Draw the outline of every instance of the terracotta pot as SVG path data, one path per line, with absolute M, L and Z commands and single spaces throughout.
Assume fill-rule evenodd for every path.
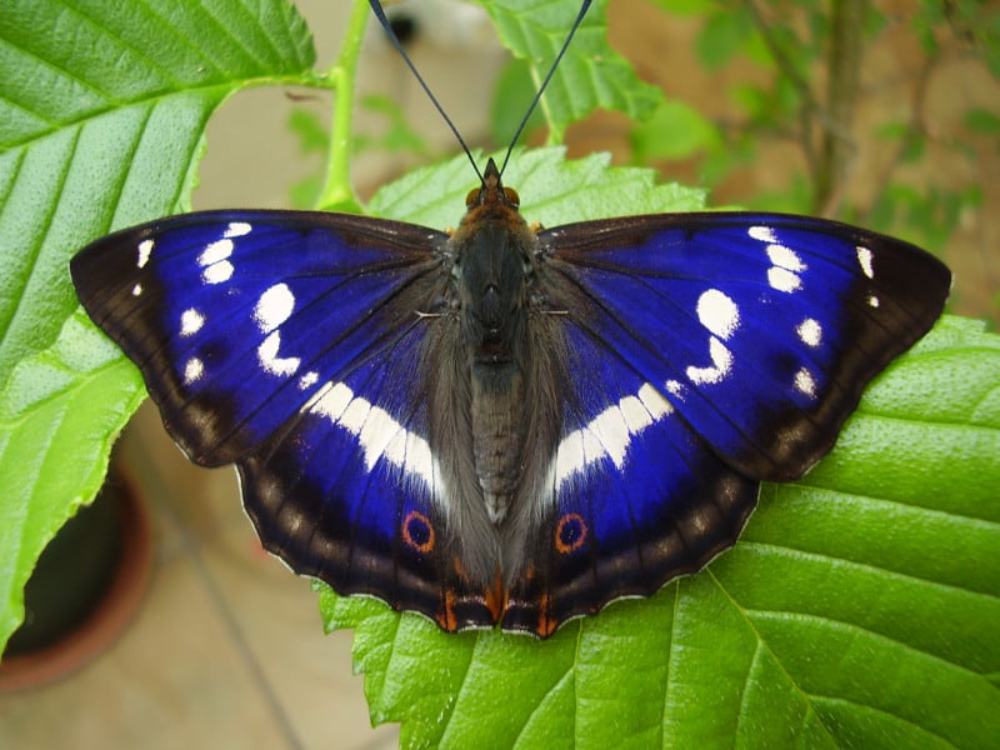
M 0 667 L 0 690 L 22 689 L 39 685 L 61 678 L 81 667 L 107 648 L 128 624 L 140 604 L 152 567 L 152 533 L 148 512 L 121 471 L 113 468 L 104 487 L 93 503 L 78 510 L 45 549 L 25 589 L 25 621 L 10 639 Z

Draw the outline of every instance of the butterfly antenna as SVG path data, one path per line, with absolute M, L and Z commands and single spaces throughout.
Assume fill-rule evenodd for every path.
M 469 160 L 480 181 L 484 182 L 483 177 L 468 147 L 457 129 L 420 74 L 393 30 L 386 16 L 379 0 L 369 0 L 369 4 L 384 30 L 424 90 L 455 136 Z M 586 4 L 589 4 L 590 0 L 586 0 Z
M 502 175 L 514 148 L 551 79 L 555 71 L 569 46 L 571 41 L 588 10 L 591 4 L 591 0 L 583 0 L 579 13 L 568 34 L 565 41 L 521 122 L 508 148 L 503 164 L 500 169 L 500 174 Z

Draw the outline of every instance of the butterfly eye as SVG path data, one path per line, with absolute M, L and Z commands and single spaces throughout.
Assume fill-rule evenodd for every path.
M 514 208 L 518 208 L 520 204 L 520 199 L 518 193 L 513 188 L 505 187 L 504 192 L 507 203 Z
M 481 191 L 481 188 L 475 188 L 470 190 L 466 197 L 466 207 L 469 208 L 478 203 Z

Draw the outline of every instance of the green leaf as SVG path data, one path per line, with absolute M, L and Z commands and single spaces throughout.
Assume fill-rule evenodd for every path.
M 635 168 L 609 168 L 610 155 L 606 153 L 594 154 L 577 161 L 565 162 L 563 147 L 550 147 L 533 150 L 517 150 L 512 154 L 504 176 L 504 184 L 519 191 L 526 220 L 552 226 L 583 218 L 600 218 L 659 211 L 693 211 L 704 207 L 705 191 L 672 184 L 656 186 L 654 170 Z M 457 156 L 441 164 L 416 170 L 377 191 L 368 205 L 373 214 L 432 227 L 456 226 L 462 215 L 465 195 L 477 184 L 465 156 Z M 493 158 L 502 158 L 503 154 L 498 152 Z M 480 163 L 486 158 L 476 155 Z
M 558 141 L 568 123 L 581 119 L 598 107 L 622 112 L 637 120 L 649 116 L 662 98 L 660 90 L 639 80 L 630 65 L 608 45 L 605 11 L 608 0 L 595 0 L 546 91 L 541 107 Z M 501 40 L 516 56 L 529 62 L 537 89 L 562 46 L 580 7 L 574 3 L 554 3 L 547 0 L 484 0 L 484 6 L 494 21 Z
M 353 149 L 356 154 L 364 149 L 379 148 L 391 153 L 408 151 L 423 158 L 430 155 L 431 150 L 425 139 L 410 126 L 400 106 L 390 98 L 382 95 L 367 95 L 360 98 L 360 105 L 370 112 L 381 114 L 387 122 L 388 126 L 385 132 L 380 136 L 356 135 Z
M 315 153 L 325 154 L 329 144 L 329 132 L 319 116 L 314 110 L 301 107 L 297 107 L 291 110 L 287 123 L 288 131 L 297 138 L 299 145 L 299 151 L 301 155 L 307 155 Z
M 186 202 L 201 144 L 202 129 L 209 113 L 232 91 L 259 77 L 304 70 L 312 61 L 311 43 L 303 25 L 284 0 L 247 1 L 219 0 L 203 5 L 162 1 L 141 4 L 91 3 L 74 9 L 53 0 L 19 0 L 6 4 L 0 22 L 0 150 L 0 247 L 3 251 L 0 279 L 0 383 L 18 359 L 48 346 L 76 305 L 65 268 L 69 257 L 83 242 L 115 228 L 179 210 Z
M 654 4 L 658 6 L 666 12 L 681 16 L 685 16 L 707 14 L 716 8 L 716 0 L 653 0 Z
M 764 486 L 758 508 L 739 543 L 699 574 L 674 581 L 651 599 L 615 602 L 599 615 L 570 622 L 547 641 L 492 631 L 448 635 L 420 615 L 396 613 L 369 598 L 342 598 L 322 586 L 321 607 L 328 628 L 355 627 L 355 665 L 364 675 L 373 722 L 400 721 L 403 747 L 543 746 L 808 747 L 987 747 L 1000 733 L 1000 639 L 995 638 L 1000 611 L 1000 387 L 1000 337 L 985 333 L 977 322 L 948 317 L 872 384 L 831 454 L 800 482 Z M 654 185 L 647 170 L 609 169 L 601 156 L 561 164 L 559 150 L 516 153 L 504 180 L 519 191 L 525 216 L 549 224 L 621 213 L 697 209 L 702 201 L 698 192 Z M 387 216 L 436 226 L 457 220 L 455 205 L 473 181 L 459 158 L 407 177 L 381 190 L 372 203 Z
M 971 108 L 965 112 L 963 119 L 964 124 L 970 131 L 995 136 L 1000 134 L 1000 117 L 994 112 L 986 109 L 978 108 Z
M 728 62 L 753 32 L 752 22 L 744 12 L 732 11 L 720 11 L 710 17 L 698 37 L 696 44 L 698 57 L 702 64 L 710 70 L 716 70 Z
M 685 159 L 706 151 L 716 149 L 722 145 L 722 139 L 717 127 L 689 104 L 674 99 L 663 103 L 651 118 L 635 127 L 631 134 L 634 161 L 647 164 L 651 159 Z
M 532 81 L 530 67 L 527 61 L 514 58 L 506 65 L 496 82 L 490 111 L 490 133 L 493 144 L 499 147 L 507 144 L 514 136 L 528 106 L 536 92 L 536 84 Z M 527 141 L 527 135 L 544 124 L 541 110 L 536 108 L 532 113 L 521 137 L 522 143 Z
M 280 81 L 294 74 L 302 82 L 313 60 L 311 40 L 301 19 L 285 0 L 207 0 L 203 3 L 151 0 L 141 3 L 77 2 L 69 5 L 55 0 L 16 0 L 6 3 L 0 17 L 0 378 L 10 393 L 21 360 L 57 350 L 60 331 L 78 306 L 68 273 L 69 258 L 87 242 L 112 230 L 186 208 L 204 142 L 204 122 L 219 103 L 241 86 Z M 17 519 L 65 518 L 80 501 L 97 493 L 106 456 L 109 421 L 72 423 L 102 449 L 91 454 L 45 442 L 46 436 L 66 431 L 58 409 L 33 411 L 30 429 L 40 452 L 30 475 L 34 484 L 0 497 L 0 516 Z M 15 570 L 5 570 L 0 632 L 3 645 L 20 613 L 20 585 L 53 528 L 46 520 L 19 549 Z M 10 405 L 0 438 L 8 448 L 0 458 L 0 475 L 21 476 L 25 446 L 12 438 L 26 427 L 27 414 Z M 112 367 L 95 374 L 81 369 L 78 382 L 63 384 L 64 393 L 102 392 L 96 378 L 107 378 L 111 394 L 122 377 Z M 134 380 L 132 398 L 116 398 L 120 418 L 135 407 L 143 386 Z M 54 488 L 59 494 L 41 493 L 38 488 Z M 83 414 L 104 418 L 96 409 Z M 51 513 L 37 504 L 52 504 Z
M 53 347 L 18 362 L 0 395 L 0 485 L 5 489 L 0 504 L 0 628 L 0 648 L 23 618 L 23 589 L 39 555 L 56 532 L 84 501 L 89 501 L 104 479 L 111 442 L 146 395 L 139 373 L 111 341 L 97 331 L 80 308 L 66 322 Z

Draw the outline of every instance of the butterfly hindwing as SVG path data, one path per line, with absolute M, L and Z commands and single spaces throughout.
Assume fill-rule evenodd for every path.
M 343 594 L 362 593 L 376 596 L 395 608 L 422 612 L 447 630 L 489 626 L 496 620 L 482 592 L 463 583 L 452 552 L 437 463 L 427 441 L 427 405 L 420 392 L 421 381 L 412 364 L 419 359 L 427 326 L 417 325 L 410 333 L 336 383 L 327 383 L 301 412 L 239 465 L 244 504 L 266 546 L 299 573 L 320 578 Z
M 421 285 L 433 284 L 439 250 L 447 236 L 429 229 L 347 215 L 260 211 L 200 213 L 166 219 L 101 238 L 72 259 L 72 274 L 81 300 L 90 315 L 138 365 L 172 435 L 191 459 L 206 466 L 234 462 L 270 436 L 328 381 L 390 345 L 403 327 L 413 324 L 427 295 Z
M 569 617 L 594 613 L 610 601 L 626 595 L 651 595 L 671 578 L 700 569 L 714 556 L 734 543 L 756 503 L 758 484 L 724 464 L 653 385 L 635 373 L 627 363 L 602 351 L 603 347 L 575 324 L 566 322 L 566 339 L 580 365 L 572 370 L 581 374 L 572 397 L 565 405 L 564 429 L 550 469 L 550 507 L 536 539 L 526 577 L 512 592 L 502 625 L 507 629 L 527 630 L 544 638 Z
M 907 243 L 836 222 L 771 214 L 720 213 L 630 217 L 561 227 L 539 233 L 554 307 L 565 298 L 582 326 L 609 356 L 623 359 L 635 372 L 654 385 L 725 462 L 756 479 L 786 480 L 798 477 L 829 450 L 868 382 L 891 360 L 923 336 L 940 314 L 950 286 L 950 273 L 938 260 Z

